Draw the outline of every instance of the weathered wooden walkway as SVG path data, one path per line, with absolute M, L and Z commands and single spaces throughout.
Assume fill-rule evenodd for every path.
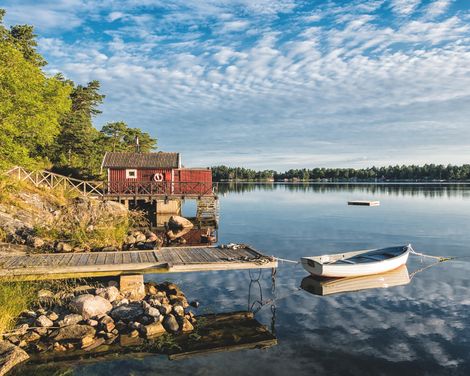
M 162 273 L 246 269 L 271 268 L 277 267 L 277 261 L 271 257 L 265 256 L 252 248 L 247 246 L 237 249 L 223 249 L 213 246 L 204 247 L 165 247 L 160 250 L 83 253 L 41 254 L 31 254 L 7 256 L 3 254 L 0 258 L 0 279 L 18 278 L 35 280 L 40 279 L 72 278 L 89 277 L 112 276 L 131 274 L 139 274 Z

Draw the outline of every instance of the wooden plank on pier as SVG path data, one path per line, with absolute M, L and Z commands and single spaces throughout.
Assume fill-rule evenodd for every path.
M 108 252 L 95 253 L 55 254 L 34 254 L 3 256 L 0 265 L 0 278 L 15 277 L 27 277 L 32 279 L 36 276 L 53 278 L 66 275 L 70 278 L 88 276 L 102 276 L 129 274 L 139 274 L 169 272 L 180 272 L 266 268 L 277 268 L 277 263 L 273 258 L 265 256 L 252 248 L 244 246 L 233 249 L 223 249 L 212 246 L 197 247 L 165 247 L 159 250 Z

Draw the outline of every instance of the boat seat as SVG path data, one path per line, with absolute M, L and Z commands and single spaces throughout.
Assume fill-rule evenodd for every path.
M 348 259 L 340 259 L 342 260 L 338 260 L 335 262 L 333 263 L 342 263 L 353 264 L 357 264 L 353 261 Z

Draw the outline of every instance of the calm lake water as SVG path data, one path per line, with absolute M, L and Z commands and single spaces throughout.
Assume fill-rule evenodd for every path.
M 273 323 L 278 345 L 262 350 L 256 349 L 206 355 L 172 362 L 165 356 L 159 355 L 134 358 L 130 356 L 109 360 L 74 364 L 72 375 L 290 375 L 336 374 L 346 375 L 470 375 L 470 278 L 470 252 L 470 186 L 458 185 L 243 185 L 235 187 L 221 187 L 221 216 L 219 240 L 224 243 L 233 242 L 248 243 L 268 254 L 296 260 L 301 256 L 412 243 L 415 250 L 429 254 L 459 256 L 464 258 L 439 264 L 416 275 L 408 285 L 325 296 L 313 295 L 299 288 L 301 281 L 307 274 L 299 265 L 280 263 L 275 280 L 276 289 L 273 296 L 270 270 L 263 271 L 259 283 L 252 282 L 248 271 L 194 273 L 170 275 L 171 280 L 180 285 L 190 299 L 198 299 L 202 304 L 197 313 L 245 311 L 249 307 L 257 310 L 256 319 L 270 328 Z M 347 207 L 347 201 L 353 199 L 381 200 L 380 207 Z M 407 266 L 410 273 L 430 264 L 432 260 L 411 256 Z M 255 300 L 268 301 L 275 296 L 275 303 L 261 306 Z M 147 279 L 167 279 L 169 276 L 154 276 Z

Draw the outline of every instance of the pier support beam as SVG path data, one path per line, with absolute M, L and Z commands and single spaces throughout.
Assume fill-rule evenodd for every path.
M 131 300 L 137 300 L 142 299 L 145 295 L 145 291 L 144 278 L 142 274 L 137 274 L 133 275 L 120 275 L 120 290 L 123 295 L 127 298 Z

